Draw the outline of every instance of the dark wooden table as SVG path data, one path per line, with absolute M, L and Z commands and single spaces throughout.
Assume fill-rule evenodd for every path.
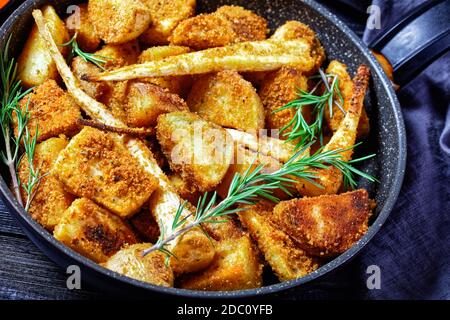
M 81 290 L 69 290 L 66 286 L 67 276 L 64 271 L 43 254 L 25 235 L 21 229 L 11 217 L 0 199 L 0 299 L 79 299 L 108 298 L 108 295 L 91 288 L 84 284 Z M 334 274 L 333 285 L 329 285 L 326 281 L 318 285 L 316 290 L 294 294 L 289 293 L 287 297 L 292 299 L 317 299 L 329 297 L 339 297 L 343 292 L 346 282 L 345 277 L 341 280 L 336 281 L 337 275 Z M 336 6 L 326 1 L 318 1 L 343 18 L 357 34 L 362 35 L 365 17 L 356 18 L 351 22 L 345 19 L 340 13 L 350 8 L 343 6 Z M 0 24 L 4 21 L 11 12 L 12 8 L 0 14 Z M 17 6 L 23 0 L 15 0 L 13 5 Z M 352 270 L 352 265 L 346 267 L 347 271 Z

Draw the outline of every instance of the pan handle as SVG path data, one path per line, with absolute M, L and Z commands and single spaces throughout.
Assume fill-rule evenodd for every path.
M 449 51 L 450 47 L 450 0 L 432 0 L 426 2 L 417 8 L 411 13 L 404 17 L 398 22 L 388 28 L 388 31 L 374 39 L 369 45 L 374 51 L 380 53 L 388 59 L 393 68 L 395 82 L 401 86 L 405 85 L 434 61 Z

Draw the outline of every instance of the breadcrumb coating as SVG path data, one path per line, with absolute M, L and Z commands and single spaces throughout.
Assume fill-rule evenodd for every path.
M 46 82 L 34 88 L 32 92 L 27 95 L 20 101 L 19 106 L 22 110 L 28 109 L 30 118 L 27 126 L 30 132 L 31 136 L 35 136 L 36 126 L 39 132 L 37 141 L 40 142 L 52 137 L 56 137 L 62 134 L 69 136 L 76 134 L 80 129 L 76 121 L 81 117 L 80 109 L 70 95 L 70 94 L 61 89 L 54 80 L 47 80 Z M 18 130 L 16 116 L 13 112 L 14 128 L 15 135 L 17 136 Z
M 317 197 L 296 199 L 280 202 L 274 209 L 274 221 L 281 229 L 292 237 L 298 245 L 311 255 L 322 257 L 327 257 L 339 255 L 348 249 L 366 233 L 368 229 L 368 221 L 371 214 L 369 196 L 365 189 L 358 190 L 337 195 L 324 195 Z

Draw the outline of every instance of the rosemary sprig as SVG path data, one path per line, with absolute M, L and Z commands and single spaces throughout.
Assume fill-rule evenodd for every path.
M 328 106 L 331 118 L 333 115 L 333 106 L 336 105 L 345 115 L 345 111 L 342 106 L 343 100 L 339 87 L 339 80 L 336 75 L 326 74 L 319 68 L 319 75 L 311 78 L 319 78 L 319 81 L 313 89 L 309 92 L 300 89 L 298 94 L 299 98 L 290 102 L 284 106 L 272 112 L 275 113 L 288 109 L 295 109 L 294 117 L 284 126 L 280 130 L 280 134 L 285 137 L 287 141 L 297 141 L 296 148 L 299 149 L 303 146 L 319 137 L 321 144 L 323 144 L 323 133 L 322 135 L 324 110 Z M 314 122 L 310 124 L 304 119 L 302 112 L 305 106 L 313 106 L 313 110 Z M 314 94 L 323 83 L 325 92 L 321 95 Z
M 95 54 L 82 51 L 78 44 L 76 40 L 77 36 L 76 32 L 73 37 L 67 42 L 66 43 L 59 45 L 64 47 L 66 46 L 70 46 L 71 50 L 69 54 L 67 60 L 69 64 L 75 56 L 80 56 L 85 62 L 89 62 L 95 65 L 104 71 L 105 71 L 104 65 L 107 61 L 109 58 Z
M 322 187 L 313 180 L 317 177 L 311 169 L 324 169 L 332 166 L 337 168 L 343 173 L 344 177 L 352 187 L 356 186 L 354 175 L 359 175 L 371 181 L 377 181 L 374 177 L 355 168 L 348 162 L 343 161 L 341 153 L 353 148 L 331 150 L 326 152 L 318 151 L 312 156 L 300 158 L 298 157 L 315 142 L 313 141 L 304 146 L 279 169 L 270 173 L 263 173 L 264 164 L 256 166 L 252 171 L 253 164 L 241 175 L 236 173 L 231 183 L 227 195 L 223 200 L 216 204 L 217 196 L 216 191 L 208 201 L 208 192 L 201 196 L 195 212 L 182 218 L 182 214 L 185 204 L 180 205 L 176 213 L 169 233 L 164 229 L 155 245 L 143 251 L 143 256 L 157 250 L 165 253 L 168 259 L 174 254 L 165 246 L 182 234 L 204 223 L 212 223 L 223 222 L 222 217 L 245 210 L 238 205 L 253 205 L 260 197 L 275 202 L 279 202 L 278 198 L 272 194 L 275 189 L 280 189 L 290 195 L 288 187 L 298 179 L 304 179 L 319 187 Z M 371 155 L 363 158 L 352 160 L 353 163 L 368 159 L 376 155 Z M 192 217 L 192 221 L 185 223 Z
M 20 184 L 17 175 L 18 156 L 22 139 L 27 130 L 26 127 L 29 119 L 28 108 L 28 103 L 24 111 L 19 108 L 19 102 L 25 95 L 29 93 L 32 89 L 22 92 L 21 83 L 17 78 L 17 65 L 14 59 L 9 57 L 9 48 L 11 37 L 9 37 L 0 57 L 1 98 L 0 125 L 3 135 L 5 148 L 0 154 L 3 161 L 8 167 L 12 182 L 13 191 L 19 204 L 23 205 L 23 201 L 20 192 Z M 17 138 L 12 131 L 13 115 L 15 115 L 17 127 Z

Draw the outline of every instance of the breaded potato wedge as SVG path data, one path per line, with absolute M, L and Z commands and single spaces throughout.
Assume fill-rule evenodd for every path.
M 157 85 L 161 87 L 166 88 L 171 92 L 177 94 L 181 96 L 186 96 L 189 91 L 192 82 L 191 77 L 187 75 L 188 76 L 176 76 L 145 78 L 141 79 L 142 82 L 148 82 Z M 158 46 L 149 48 L 143 51 L 139 57 L 138 63 L 144 63 L 152 61 L 156 61 L 164 59 L 171 56 L 174 56 L 190 52 L 190 48 L 186 47 L 178 46 Z
M 65 23 L 71 37 L 73 37 L 76 32 L 77 35 L 76 40 L 79 46 L 83 51 L 88 52 L 93 52 L 99 47 L 101 40 L 99 36 L 95 32 L 93 25 L 90 21 L 88 15 L 88 9 L 87 4 L 79 4 L 77 8 L 73 14 L 66 18 Z
M 171 44 L 185 46 L 200 50 L 227 45 L 240 42 L 251 41 L 265 40 L 267 32 L 267 21 L 263 18 L 250 11 L 238 6 L 222 6 L 215 12 L 208 14 L 202 14 L 182 21 L 174 30 L 170 38 Z
M 270 129 L 280 129 L 289 124 L 296 112 L 294 109 L 286 109 L 282 111 L 276 112 L 277 110 L 292 101 L 299 98 L 298 94 L 300 90 L 308 91 L 308 78 L 298 69 L 288 67 L 284 67 L 279 70 L 268 74 L 262 82 L 259 92 L 265 111 L 266 127 Z M 302 115 L 308 123 L 311 118 L 311 109 L 309 106 L 305 106 L 302 111 Z M 283 138 L 283 134 L 281 133 L 279 138 Z M 283 133 L 291 131 L 289 129 Z
M 99 100 L 106 94 L 109 92 L 110 87 L 108 83 L 104 82 L 91 82 L 82 80 L 83 75 L 88 74 L 96 74 L 101 72 L 101 69 L 93 64 L 86 61 L 81 57 L 78 56 L 73 59 L 71 64 L 71 68 L 73 72 L 77 78 L 82 88 L 88 95 L 94 99 Z
M 233 222 L 229 222 L 216 224 L 209 224 L 216 229 L 212 231 L 212 237 L 220 240 L 215 241 L 216 254 L 212 263 L 208 268 L 198 273 L 189 274 L 181 277 L 179 282 L 181 288 L 195 290 L 220 291 L 243 290 L 262 286 L 262 265 L 259 258 L 257 249 L 252 242 L 249 236 L 238 229 L 238 228 Z
M 160 233 L 159 227 L 157 222 L 151 213 L 149 208 L 143 207 L 141 211 L 132 217 L 129 221 L 133 228 L 140 237 L 141 238 L 148 242 L 154 243 L 159 239 Z
M 315 32 L 308 26 L 300 22 L 296 21 L 288 21 L 278 28 L 271 37 L 272 40 L 287 41 L 297 39 L 302 39 L 307 40 L 311 47 L 311 56 L 315 59 L 314 68 L 308 72 L 311 73 L 315 73 L 325 60 L 325 52 Z
M 32 28 L 24 47 L 17 61 L 18 69 L 17 77 L 21 81 L 21 85 L 28 88 L 40 85 L 49 79 L 56 80 L 60 79 L 56 66 L 51 57 L 47 51 L 46 44 L 42 39 L 39 34 L 38 28 L 34 25 Z M 49 30 L 54 40 L 58 44 L 63 44 L 69 41 L 69 34 L 63 21 L 61 20 L 52 6 L 48 5 L 43 8 L 42 11 Z M 60 52 L 65 56 L 68 52 L 68 46 L 59 46 Z
M 271 71 L 276 70 L 284 66 L 290 66 L 298 68 L 305 73 L 311 72 L 315 67 L 316 57 L 312 56 L 312 46 L 306 39 L 298 39 L 296 40 L 270 40 L 239 43 L 227 46 L 208 49 L 201 51 L 188 53 L 176 56 L 169 57 L 159 61 L 153 61 L 141 64 L 126 67 L 92 76 L 86 75 L 85 80 L 96 81 L 117 81 L 141 78 L 166 76 L 189 75 L 202 74 L 227 70 L 234 70 L 238 72 L 255 71 Z
M 236 38 L 234 40 L 235 43 L 240 42 L 265 40 L 267 36 L 269 30 L 267 24 L 267 20 L 253 12 L 244 8 L 240 6 L 226 5 L 227 6 L 222 6 L 216 10 L 215 14 L 216 14 L 224 18 L 230 22 Z
M 304 249 L 308 254 L 321 257 L 327 257 L 339 255 L 348 249 L 366 233 L 368 229 L 368 221 L 371 214 L 368 192 L 363 189 L 358 190 L 337 195 L 324 195 L 317 197 L 296 199 L 280 202 L 274 209 L 274 213 L 273 217 L 275 224 L 292 237 L 300 247 Z
M 51 138 L 40 143 L 36 147 L 33 160 L 33 165 L 39 172 L 42 177 L 38 186 L 35 190 L 35 194 L 28 211 L 32 218 L 49 231 L 52 232 L 55 226 L 60 222 L 65 210 L 68 208 L 74 199 L 72 195 L 64 190 L 63 184 L 58 180 L 52 172 L 53 165 L 60 152 L 67 146 L 68 142 L 64 137 L 59 137 L 55 138 Z M 18 176 L 20 180 L 25 183 L 28 179 L 29 175 L 29 166 L 26 154 L 21 160 L 18 169 Z M 21 192 L 22 199 L 27 199 L 27 194 L 22 187 Z
M 351 102 L 353 91 L 354 89 L 353 82 L 347 71 L 347 66 L 344 64 L 336 60 L 332 60 L 326 70 L 327 73 L 332 74 L 338 76 L 339 86 L 344 102 L 342 106 L 345 111 L 349 109 Z M 344 115 L 337 105 L 333 105 L 332 116 L 331 116 L 329 108 L 325 108 L 325 118 L 330 128 L 333 132 L 337 131 L 344 117 Z M 357 131 L 357 138 L 361 139 L 369 135 L 370 127 L 369 119 L 366 112 L 365 108 L 363 107 L 360 120 Z
M 124 107 L 127 119 L 127 124 L 131 127 L 152 127 L 156 125 L 158 117 L 162 114 L 177 111 L 187 111 L 189 110 L 185 101 L 177 95 L 172 93 L 167 89 L 162 88 L 154 84 L 134 81 L 133 81 L 128 84 L 126 95 L 127 99 L 124 105 Z
M 151 24 L 151 10 L 140 0 L 129 0 L 125 3 L 121 0 L 89 0 L 88 5 L 88 15 L 96 33 L 105 43 L 112 44 L 121 44 L 138 38 Z
M 67 147 L 60 154 L 54 168 L 54 172 L 70 192 L 80 197 L 85 197 L 93 200 L 123 218 L 127 218 L 138 212 L 158 185 L 157 179 L 144 170 L 137 160 L 131 156 L 127 149 L 115 134 L 107 133 L 85 126 L 80 133 L 73 138 Z
M 127 245 L 134 244 L 138 241 L 128 225 L 115 215 L 99 206 L 90 200 L 85 198 L 81 198 L 74 201 L 71 205 L 65 212 L 61 220 L 54 230 L 54 237 L 58 240 L 84 256 L 98 263 L 105 262 L 115 253 Z
M 257 133 L 260 129 L 264 128 L 264 109 L 260 98 L 251 83 L 247 81 L 235 71 L 227 70 L 214 74 L 204 75 L 195 81 L 187 100 L 190 110 L 198 114 L 205 119 L 221 126 Z
M 211 191 L 220 183 L 228 169 L 233 156 L 233 146 L 231 138 L 225 130 L 215 124 L 205 121 L 197 115 L 189 112 L 173 112 L 159 116 L 157 127 L 157 137 L 164 153 L 168 159 L 171 169 L 175 172 L 180 173 L 183 179 L 189 185 L 195 186 L 200 192 Z
M 192 205 L 196 206 L 201 195 L 201 194 L 194 186 L 190 185 L 185 181 L 183 179 L 180 174 L 174 173 L 168 176 L 169 180 L 172 185 L 176 190 L 182 199 L 189 201 Z
M 140 243 L 132 245 L 120 250 L 107 260 L 102 266 L 113 271 L 137 280 L 160 286 L 169 287 L 173 287 L 174 281 L 174 274 L 170 267 L 165 264 L 165 255 L 158 251 L 153 252 L 143 257 L 141 252 L 153 245 L 149 243 Z
M 370 71 L 367 66 L 361 65 L 358 69 L 357 73 L 353 81 L 354 89 L 349 108 L 337 131 L 333 135 L 328 143 L 324 147 L 322 152 L 326 152 L 332 150 L 343 149 L 347 149 L 345 152 L 340 153 L 342 161 L 348 161 L 352 159 L 353 149 L 348 149 L 355 145 L 357 130 L 360 121 L 365 94 L 367 89 L 370 75 Z M 305 180 L 301 180 L 295 185 L 300 194 L 306 196 L 316 196 L 326 194 L 336 194 L 341 188 L 343 181 L 343 174 L 338 168 L 331 166 L 325 169 L 317 169 L 313 168 L 309 171 L 317 176 L 314 180 L 315 184 Z
M 176 26 L 182 21 L 194 15 L 196 7 L 196 0 L 142 0 L 143 3 L 150 9 L 151 13 L 152 24 L 150 26 L 140 37 L 140 41 L 148 45 L 164 45 L 169 43 L 169 38 Z
M 238 213 L 239 218 L 244 227 L 248 230 L 251 236 L 257 243 L 266 260 L 280 281 L 286 281 L 296 279 L 304 276 L 316 270 L 320 265 L 318 260 L 306 254 L 306 252 L 299 248 L 289 236 L 271 223 L 272 213 L 275 204 L 264 201 L 249 207 L 244 211 Z
M 80 129 L 77 123 L 78 119 L 82 117 L 78 106 L 69 94 L 60 88 L 54 80 L 48 80 L 38 86 L 31 92 L 24 97 L 19 103 L 19 107 L 23 110 L 28 110 L 30 117 L 27 126 L 29 129 L 31 136 L 35 136 L 36 126 L 38 129 L 38 134 L 37 141 L 40 142 L 52 137 L 56 137 L 62 134 L 69 136 L 76 134 Z M 18 130 L 16 115 L 13 112 L 14 128 L 15 135 L 17 136 Z

